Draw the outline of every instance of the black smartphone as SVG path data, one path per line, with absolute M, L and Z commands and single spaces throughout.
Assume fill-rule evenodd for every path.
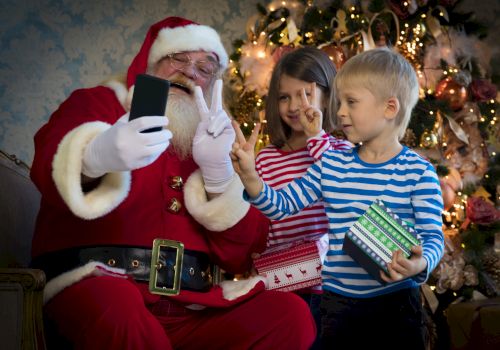
M 129 121 L 144 116 L 163 116 L 165 112 L 170 84 L 171 83 L 167 80 L 145 74 L 139 74 L 136 78 L 129 117 Z M 145 132 L 151 132 L 160 131 L 162 127 L 155 127 L 142 131 Z

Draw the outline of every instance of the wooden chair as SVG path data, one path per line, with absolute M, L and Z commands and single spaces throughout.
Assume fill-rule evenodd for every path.
M 29 178 L 29 167 L 14 156 L 0 151 L 0 336 L 1 346 L 3 350 L 18 349 L 46 349 L 44 333 L 42 308 L 43 304 L 43 290 L 45 286 L 45 275 L 43 271 L 28 268 L 30 258 L 31 242 L 37 213 L 39 209 L 40 195 L 36 188 Z

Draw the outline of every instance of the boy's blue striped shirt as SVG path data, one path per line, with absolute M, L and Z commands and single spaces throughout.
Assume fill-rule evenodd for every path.
M 323 200 L 329 220 L 329 250 L 322 269 L 323 288 L 339 294 L 354 297 L 371 297 L 410 287 L 416 287 L 427 280 L 430 273 L 438 264 L 444 250 L 441 215 L 443 205 L 439 181 L 433 166 L 416 153 L 405 146 L 397 156 L 386 162 L 379 164 L 364 163 L 357 155 L 358 147 L 345 151 L 328 151 L 323 154 L 322 158 L 312 165 L 303 177 L 292 182 L 277 192 L 265 183 L 261 194 L 248 200 L 271 219 L 278 220 L 295 213 L 319 200 Z M 349 256 L 341 250 L 345 233 L 376 199 L 380 200 L 403 220 L 413 224 L 424 251 L 423 255 L 427 262 L 427 269 L 417 276 L 397 283 L 382 285 L 375 280 Z

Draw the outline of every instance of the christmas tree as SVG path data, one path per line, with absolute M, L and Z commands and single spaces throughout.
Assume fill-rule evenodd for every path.
M 249 133 L 257 121 L 264 125 L 260 140 L 260 148 L 267 143 L 264 109 L 268 85 L 273 67 L 282 55 L 301 46 L 316 46 L 327 53 L 338 69 L 351 57 L 360 52 L 382 46 L 387 46 L 405 56 L 414 66 L 420 81 L 420 98 L 403 141 L 434 163 L 440 178 L 445 208 L 443 215 L 446 247 L 444 256 L 429 283 L 429 291 L 439 299 L 442 308 L 458 298 L 467 299 L 479 294 L 491 298 L 500 294 L 500 210 L 500 186 L 498 181 L 500 170 L 500 129 L 498 121 L 499 101 L 497 94 L 498 77 L 492 76 L 489 50 L 482 41 L 488 33 L 485 26 L 473 21 L 472 13 L 458 13 L 456 0 L 360 1 L 287 1 L 273 1 L 266 6 L 259 5 L 256 14 L 248 19 L 246 26 L 247 39 L 235 41 L 230 68 L 227 73 L 226 102 L 231 112 L 239 121 L 244 132 Z

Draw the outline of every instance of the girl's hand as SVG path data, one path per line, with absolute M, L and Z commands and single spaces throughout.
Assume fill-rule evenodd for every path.
M 426 269 L 427 263 L 422 254 L 423 251 L 421 246 L 413 246 L 411 250 L 413 254 L 412 254 L 410 258 L 406 258 L 403 254 L 401 250 L 398 250 L 393 253 L 392 261 L 387 264 L 389 275 L 381 271 L 380 275 L 383 280 L 389 283 L 396 282 L 416 275 L 420 273 Z
M 302 105 L 300 112 L 300 122 L 303 128 L 305 133 L 308 138 L 316 136 L 320 132 L 322 128 L 323 115 L 321 110 L 311 104 L 306 94 L 305 89 L 302 89 L 301 99 Z M 316 83 L 312 82 L 311 85 L 311 96 L 310 100 L 315 104 L 320 104 L 316 99 Z
M 260 128 L 260 123 L 257 123 L 253 130 L 251 135 L 247 141 L 236 121 L 231 121 L 236 134 L 236 138 L 231 150 L 230 155 L 234 170 L 238 174 L 250 197 L 254 197 L 258 195 L 262 189 L 262 184 L 259 176 L 255 169 L 255 155 L 254 151 L 256 143 L 257 142 Z

